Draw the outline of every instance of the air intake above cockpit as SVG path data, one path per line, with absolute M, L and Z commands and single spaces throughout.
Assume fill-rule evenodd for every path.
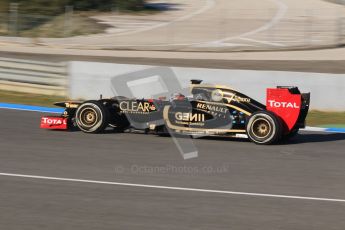
M 201 83 L 203 80 L 196 79 L 192 79 L 191 82 L 191 84 L 201 84 Z

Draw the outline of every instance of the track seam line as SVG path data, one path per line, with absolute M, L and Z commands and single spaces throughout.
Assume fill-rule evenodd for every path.
M 166 190 L 188 191 L 193 192 L 213 193 L 218 194 L 240 195 L 244 196 L 261 197 L 280 198 L 289 199 L 308 200 L 321 201 L 332 202 L 345 203 L 345 199 L 338 199 L 318 197 L 301 196 L 281 195 L 277 194 L 261 193 L 238 192 L 234 191 L 220 190 L 202 189 L 194 188 L 179 187 L 165 186 L 152 185 L 142 184 L 128 183 L 105 181 L 90 180 L 80 179 L 67 178 L 55 177 L 41 176 L 35 175 L 17 174 L 9 173 L 0 173 L 0 176 L 14 177 L 21 178 L 39 179 L 44 180 L 59 181 L 74 182 L 96 184 L 115 185 L 120 186 L 133 187 L 150 188 Z

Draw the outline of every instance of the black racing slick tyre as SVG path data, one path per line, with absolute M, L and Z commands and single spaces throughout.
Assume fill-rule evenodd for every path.
M 277 116 L 271 112 L 267 111 L 259 111 L 252 114 L 249 118 L 247 123 L 246 130 L 248 137 L 251 141 L 257 144 L 266 145 L 273 144 L 279 141 L 282 135 L 282 124 L 280 120 Z
M 282 141 L 286 141 L 294 137 L 298 134 L 299 130 L 299 128 L 294 128 L 296 129 L 291 130 L 289 133 L 282 136 Z
M 77 108 L 75 119 L 76 117 L 76 123 L 79 129 L 84 132 L 87 133 L 99 133 L 103 131 L 104 131 L 108 124 L 108 120 L 109 114 L 108 116 L 108 111 L 103 104 L 97 101 L 86 101 L 81 105 Z

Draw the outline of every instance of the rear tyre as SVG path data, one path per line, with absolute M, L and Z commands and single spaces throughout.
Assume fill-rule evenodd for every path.
M 292 130 L 287 134 L 283 135 L 282 140 L 282 141 L 286 141 L 294 137 L 298 134 L 299 130 L 299 128 L 297 128 Z
M 267 145 L 275 143 L 281 138 L 282 134 L 282 124 L 279 118 L 275 116 L 272 112 L 266 111 L 260 111 L 252 114 L 249 118 L 246 128 L 247 134 L 250 140 L 256 144 Z
M 109 114 L 108 116 L 108 111 L 103 104 L 97 101 L 87 101 L 85 102 L 79 106 L 76 112 L 76 123 L 79 129 L 86 133 L 99 133 L 103 131 L 104 131 L 108 124 L 108 120 Z

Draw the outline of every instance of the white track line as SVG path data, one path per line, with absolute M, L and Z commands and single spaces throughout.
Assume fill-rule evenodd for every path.
M 200 9 L 194 12 L 167 22 L 162 23 L 153 25 L 154 26 L 145 27 L 134 31 L 124 32 L 125 33 L 111 34 L 111 36 L 117 35 L 116 36 L 130 35 L 142 32 L 144 32 L 148 31 L 162 27 L 164 27 L 176 22 L 179 22 L 187 20 L 193 17 L 203 13 L 208 10 L 214 7 L 215 5 L 215 1 L 213 0 L 206 0 L 206 4 Z
M 242 34 L 225 38 L 218 40 L 213 41 L 205 42 L 202 44 L 215 43 L 220 43 L 220 44 L 231 40 L 244 38 L 248 40 L 246 37 L 247 37 L 269 29 L 274 26 L 283 18 L 287 11 L 288 7 L 286 4 L 279 0 L 269 0 L 274 2 L 278 7 L 278 11 L 270 21 L 264 25 L 254 30 L 246 32 Z M 282 44 L 276 43 L 272 43 L 268 41 L 265 41 L 266 44 L 269 44 L 275 46 L 285 46 Z M 253 42 L 263 43 L 263 41 L 257 41 L 254 39 L 249 39 Z
M 247 32 L 243 34 L 239 35 L 239 37 L 245 37 L 261 32 L 269 29 L 277 24 L 285 15 L 287 11 L 288 7 L 285 3 L 280 0 L 270 0 L 272 1 L 278 6 L 278 10 L 274 17 L 266 24 L 252 31 Z
M 288 8 L 287 5 L 280 0 L 269 0 L 274 2 L 278 7 L 278 11 L 270 21 L 262 26 L 254 30 L 246 32 L 242 34 L 234 36 L 228 37 L 218 40 L 211 41 L 205 42 L 187 43 L 167 44 L 143 45 L 114 45 L 111 47 L 125 47 L 129 46 L 138 47 L 151 47 L 174 46 L 181 46 L 204 47 L 209 47 L 207 46 L 214 47 L 217 43 L 220 48 L 223 43 L 232 40 L 237 39 L 241 39 L 253 42 L 272 45 L 273 46 L 278 46 L 283 47 L 283 44 L 266 41 L 261 41 L 253 39 L 246 38 L 246 37 L 269 29 L 278 23 L 285 15 Z M 168 22 L 159 24 L 137 30 L 122 33 L 103 35 L 106 36 L 118 36 L 134 34 L 141 32 L 147 31 L 162 27 L 167 26 L 173 23 L 187 20 L 208 10 L 216 5 L 214 0 L 208 0 L 205 6 L 199 10 L 193 13 L 176 19 Z M 109 45 L 83 45 L 83 47 L 95 46 L 98 47 L 105 47 Z M 248 45 L 246 44 L 240 44 L 243 45 Z
M 105 37 L 111 37 L 136 34 L 167 26 L 174 23 L 184 21 L 194 17 L 205 12 L 206 11 L 214 7 L 215 5 L 215 0 L 206 0 L 206 4 L 200 9 L 194 12 L 167 22 L 157 24 L 132 31 L 116 33 L 112 33 L 97 35 L 92 35 L 89 37 L 95 38 L 100 37 L 104 38 Z M 158 46 L 156 47 L 165 46 L 189 46 L 194 44 L 195 43 L 190 43 L 186 44 L 182 43 L 183 44 L 166 44 L 158 45 L 160 44 L 154 45 L 113 45 L 110 47 L 120 47 L 125 46 L 123 47 L 131 46 L 135 47 L 144 46 L 142 47 L 148 46 L 153 47 Z M 94 45 L 90 44 L 82 45 L 78 44 L 81 46 L 78 47 L 109 47 L 109 45 Z M 62 45 L 67 46 L 76 46 L 77 44 L 75 43 L 68 43 L 66 42 Z M 44 41 L 40 43 L 47 46 L 50 46 L 49 42 L 44 42 Z M 56 44 L 52 44 L 53 46 Z
M 280 43 L 274 42 L 264 41 L 253 39 L 241 37 L 241 38 L 238 39 L 251 42 L 264 44 L 269 45 L 281 47 L 285 47 L 286 46 Z
M 97 184 L 112 185 L 132 187 L 151 188 L 155 189 L 172 190 L 182 191 L 197 192 L 208 193 L 223 194 L 238 195 L 258 197 L 282 198 L 287 199 L 310 200 L 319 201 L 334 202 L 338 202 L 345 203 L 345 199 L 339 199 L 325 198 L 317 197 L 299 196 L 279 195 L 275 194 L 255 193 L 241 192 L 221 190 L 199 189 L 194 188 L 176 187 L 165 186 L 149 185 L 144 184 L 122 183 L 118 182 L 100 181 L 92 180 L 76 179 L 68 178 L 52 177 L 32 175 L 19 174 L 5 173 L 0 173 L 0 176 L 15 177 L 22 178 L 39 179 L 43 180 L 62 181 L 71 182 L 86 183 Z

